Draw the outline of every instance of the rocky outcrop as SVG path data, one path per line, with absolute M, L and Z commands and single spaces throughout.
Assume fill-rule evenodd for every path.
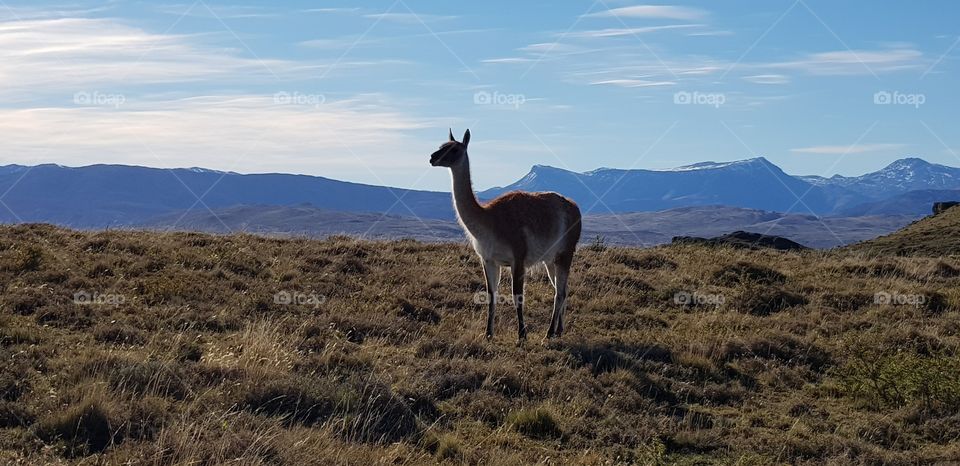
M 711 238 L 705 238 L 685 236 L 680 236 L 672 238 L 672 244 L 697 244 L 715 246 L 720 246 L 724 245 L 742 248 L 757 249 L 766 248 L 786 251 L 789 250 L 805 250 L 809 248 L 791 240 L 783 237 L 742 231 L 737 231 L 717 237 Z

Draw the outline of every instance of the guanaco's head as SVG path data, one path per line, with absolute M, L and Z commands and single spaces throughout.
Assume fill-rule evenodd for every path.
M 461 142 L 456 141 L 454 137 L 451 129 L 449 133 L 449 140 L 441 145 L 439 149 L 431 155 L 430 162 L 432 166 L 452 167 L 458 164 L 467 157 L 467 149 L 470 139 L 470 133 L 469 129 L 465 132 Z

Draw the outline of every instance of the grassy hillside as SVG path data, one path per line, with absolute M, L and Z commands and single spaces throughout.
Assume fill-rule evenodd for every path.
M 926 217 L 915 222 L 896 232 L 851 246 L 851 250 L 877 255 L 923 256 L 934 257 L 960 255 L 960 208 L 956 207 L 947 210 L 939 214 Z
M 535 272 L 527 287 L 528 321 L 533 338 L 521 347 L 515 344 L 515 312 L 503 305 L 494 341 L 482 339 L 484 306 L 474 301 L 483 288 L 479 261 L 464 245 L 411 242 L 359 242 L 344 238 L 316 241 L 178 233 L 78 232 L 43 226 L 0 227 L 0 463 L 153 464 L 237 462 L 243 464 L 491 462 L 506 464 L 690 463 L 749 464 L 792 463 L 926 463 L 960 461 L 960 311 L 960 262 L 918 257 L 863 258 L 849 253 L 783 253 L 684 246 L 651 249 L 580 249 L 575 262 L 566 336 L 544 343 L 551 293 L 542 272 Z

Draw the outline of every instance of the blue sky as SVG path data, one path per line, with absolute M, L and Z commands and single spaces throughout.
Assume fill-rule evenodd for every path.
M 861 174 L 908 155 L 960 167 L 956 118 L 960 4 L 948 1 L 911 2 L 825 1 L 632 2 L 622 1 L 433 2 L 409 0 L 374 2 L 139 2 L 55 3 L 0 1 L 0 147 L 4 163 L 84 165 L 95 163 L 120 163 L 166 167 L 196 166 L 241 172 L 294 172 L 375 184 L 448 190 L 448 175 L 427 164 L 428 156 L 445 138 L 447 127 L 472 130 L 471 156 L 476 189 L 509 184 L 538 163 L 584 172 L 598 167 L 665 168 L 707 160 L 722 161 L 764 156 L 793 174 Z

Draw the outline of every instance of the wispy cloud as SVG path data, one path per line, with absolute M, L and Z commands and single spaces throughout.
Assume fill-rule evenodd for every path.
M 605 11 L 584 15 L 584 17 L 609 17 L 632 18 L 655 18 L 679 20 L 699 20 L 707 16 L 707 11 L 689 7 L 664 5 L 636 5 L 609 9 Z
M 588 30 L 569 33 L 567 37 L 578 38 L 599 38 L 628 36 L 680 29 L 700 28 L 706 26 L 702 24 L 674 24 L 668 25 L 629 28 L 612 28 L 597 30 Z
M 647 87 L 652 87 L 671 86 L 677 84 L 672 81 L 655 81 L 640 79 L 611 79 L 609 80 L 603 80 L 591 82 L 590 85 L 609 85 L 628 88 Z
M 534 58 L 522 57 L 504 57 L 502 58 L 497 58 L 485 59 L 480 62 L 490 64 L 523 64 L 532 63 L 538 61 Z
M 163 34 L 154 34 L 107 19 L 63 18 L 59 19 L 0 22 L 0 60 L 15 73 L 0 73 L 1 94 L 48 89 L 76 90 L 95 84 L 103 86 L 134 82 L 139 84 L 183 82 L 211 79 L 231 81 L 239 77 L 269 76 L 276 73 L 303 72 L 307 65 L 278 60 L 249 58 L 241 56 L 240 51 L 196 45 L 201 37 Z
M 204 4 L 185 3 L 181 4 L 165 4 L 154 6 L 155 10 L 161 13 L 178 17 L 186 16 L 191 17 L 233 19 L 279 17 L 283 15 L 278 11 L 274 11 L 264 7 L 256 6 L 228 5 L 216 5 Z
M 362 10 L 358 7 L 330 7 L 326 8 L 311 8 L 300 10 L 301 12 L 308 13 L 328 13 L 339 14 L 360 13 Z
M 239 46 L 226 48 L 215 40 L 216 34 L 192 35 L 161 34 L 149 32 L 112 19 L 58 18 L 0 22 L 0 59 L 5 69 L 17 72 L 0 72 L 0 96 L 11 98 L 40 94 L 49 91 L 66 91 L 70 93 L 84 90 L 141 87 L 189 83 L 236 88 L 237 84 L 272 83 L 279 79 L 290 80 L 306 79 L 335 66 L 339 70 L 348 70 L 360 67 L 395 65 L 398 60 L 342 60 L 338 62 L 298 61 L 252 56 Z M 232 37 L 225 32 L 220 38 L 232 46 Z
M 911 48 L 893 48 L 877 50 L 846 50 L 823 52 L 810 54 L 800 59 L 791 61 L 769 63 L 763 66 L 775 68 L 800 70 L 813 75 L 850 75 L 893 72 L 924 67 L 925 61 L 921 51 Z
M 887 151 L 900 149 L 906 146 L 903 144 L 891 144 L 858 144 L 843 146 L 845 145 L 825 145 L 790 149 L 790 151 L 796 153 L 819 154 L 834 155 L 867 153 Z
M 743 79 L 749 82 L 757 84 L 776 85 L 787 84 L 791 82 L 790 78 L 788 76 L 781 74 L 757 74 L 759 75 L 744 76 Z
M 438 37 L 472 34 L 488 32 L 491 30 L 485 29 L 456 29 L 458 30 L 436 31 L 412 34 L 408 34 L 388 36 L 371 36 L 351 35 L 347 36 L 307 40 L 299 43 L 298 45 L 314 48 L 343 50 L 349 48 L 377 46 L 394 43 L 403 40 L 427 38 L 432 42 Z
M 444 21 L 452 20 L 457 18 L 457 16 L 413 13 L 378 13 L 376 14 L 367 14 L 363 17 L 380 20 L 394 22 L 415 24 Z
M 165 167 L 201 166 L 245 172 L 276 171 L 309 173 L 379 183 L 367 166 L 387 167 L 402 173 L 415 167 L 408 158 L 397 158 L 396 151 L 425 146 L 410 135 L 429 124 L 393 99 L 376 95 L 352 96 L 348 93 L 321 95 L 323 86 L 309 80 L 334 65 L 339 69 L 383 65 L 375 58 L 334 62 L 298 61 L 251 56 L 242 49 L 223 47 L 232 40 L 229 34 L 176 35 L 152 33 L 113 19 L 60 18 L 0 22 L 0 96 L 6 104 L 0 111 L 0 149 L 8 162 L 27 164 L 53 162 L 75 165 L 95 163 L 122 163 Z
M 54 161 L 65 164 L 120 163 L 167 167 L 200 166 L 244 172 L 281 171 L 335 175 L 355 179 L 369 179 L 369 173 L 364 173 L 364 164 L 395 168 L 409 167 L 408 159 L 397 157 L 397 151 L 425 145 L 411 140 L 410 132 L 431 125 L 428 121 L 411 117 L 385 105 L 389 99 L 372 97 L 298 102 L 296 98 L 277 99 L 274 95 L 218 95 L 169 100 L 127 100 L 121 107 L 87 106 L 22 109 L 0 109 L 0 138 L 6 162 L 30 164 Z

